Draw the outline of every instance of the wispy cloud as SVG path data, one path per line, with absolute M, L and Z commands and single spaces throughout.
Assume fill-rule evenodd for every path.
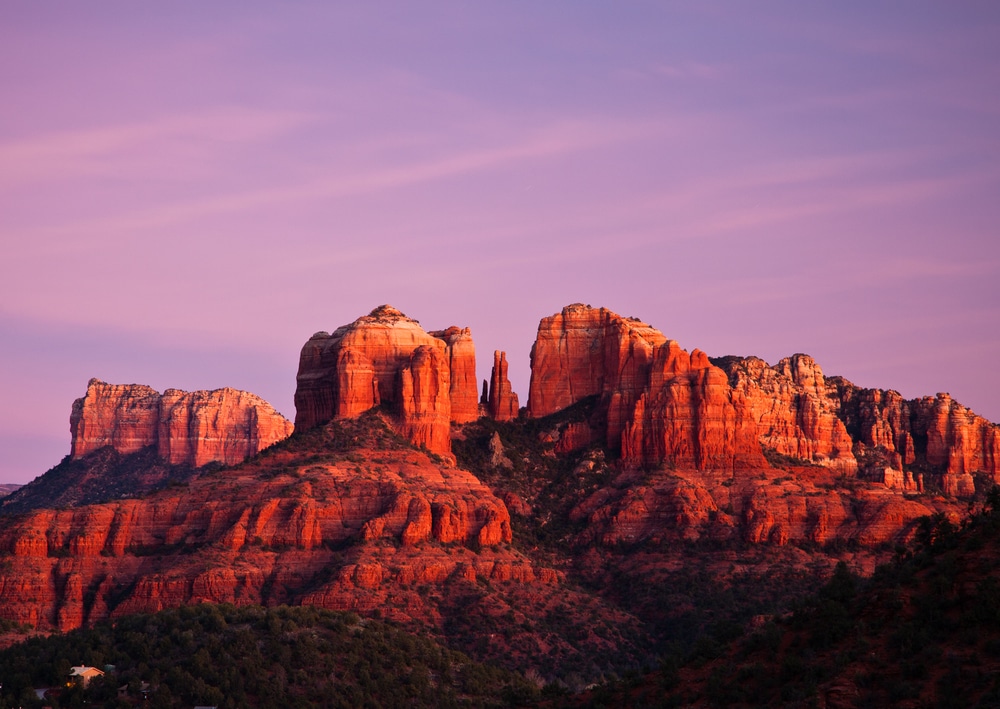
M 623 124 L 610 126 L 605 123 L 581 121 L 561 121 L 536 130 L 530 134 L 511 138 L 487 148 L 457 149 L 453 147 L 444 154 L 400 164 L 386 164 L 356 172 L 338 169 L 335 176 L 287 185 L 281 185 L 153 206 L 131 212 L 54 227 L 42 227 L 32 233 L 49 236 L 120 232 L 155 228 L 206 216 L 251 210 L 287 203 L 378 192 L 459 176 L 490 171 L 512 165 L 590 149 L 623 140 L 633 140 L 650 126 L 639 124 Z
M 0 186 L 21 185 L 30 182 L 49 180 L 62 180 L 95 174 L 122 173 L 129 163 L 146 159 L 150 152 L 158 151 L 168 160 L 176 150 L 207 149 L 216 146 L 258 141 L 280 135 L 316 118 L 306 113 L 231 107 L 196 113 L 187 113 L 149 120 L 41 135 L 0 143 Z

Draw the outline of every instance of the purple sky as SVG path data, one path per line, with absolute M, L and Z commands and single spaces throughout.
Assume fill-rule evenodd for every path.
M 298 348 L 316 330 L 330 330 L 388 302 L 430 328 L 471 326 L 485 378 L 494 348 L 508 351 L 511 379 L 524 404 L 529 376 L 528 353 L 540 318 L 580 301 L 646 320 L 686 348 L 775 360 L 801 350 L 859 385 L 899 389 L 907 398 L 945 390 L 992 421 L 1000 420 L 1000 9 L 996 2 L 903 3 L 517 2 L 394 3 L 260 2 L 0 2 L 0 392 L 0 482 L 27 482 L 69 453 L 69 409 L 91 378 L 192 390 L 233 386 L 258 393 L 291 418 Z

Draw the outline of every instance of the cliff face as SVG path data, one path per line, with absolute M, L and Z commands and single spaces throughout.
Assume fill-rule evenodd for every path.
M 680 539 L 710 539 L 721 545 L 734 542 L 777 547 L 788 545 L 823 545 L 850 540 L 857 548 L 869 550 L 880 545 L 904 542 L 912 535 L 919 519 L 942 512 L 954 523 L 960 520 L 967 507 L 965 502 L 930 494 L 917 497 L 877 484 L 844 478 L 841 472 L 828 467 L 789 465 L 779 468 L 720 470 L 662 469 L 626 472 L 587 496 L 571 510 L 571 519 L 586 523 L 580 539 L 610 547 L 650 542 L 661 544 Z
M 76 459 L 105 446 L 110 446 L 122 453 L 133 453 L 158 442 L 160 394 L 148 386 L 140 385 L 111 385 L 96 379 L 91 379 L 85 396 L 74 401 L 70 418 L 71 440 L 71 457 Z
M 421 346 L 412 352 L 409 362 L 400 370 L 399 410 L 402 416 L 401 434 L 415 444 L 436 452 L 450 452 L 451 390 L 448 357 L 439 347 Z
M 621 438 L 622 459 L 628 463 L 652 465 L 663 463 L 689 470 L 760 468 L 766 464 L 743 398 L 729 386 L 724 372 L 709 363 L 707 356 L 698 349 L 689 354 L 671 340 L 655 347 L 646 386 L 626 419 L 627 408 L 620 408 L 620 415 L 626 421 Z M 613 395 L 610 403 L 613 411 L 621 399 Z M 609 415 L 609 437 L 613 434 Z
M 636 319 L 623 318 L 605 309 L 575 304 L 541 321 L 531 360 L 532 369 L 528 408 L 531 417 L 546 416 L 591 396 L 597 396 L 609 447 L 620 450 L 626 464 L 667 464 L 690 469 L 704 469 L 767 466 L 739 394 L 728 385 L 726 375 L 697 350 L 690 355 L 656 329 Z
M 450 375 L 449 397 L 451 408 L 451 420 L 456 423 L 466 423 L 478 419 L 480 415 L 478 404 L 475 348 L 469 328 L 459 328 L 454 326 L 442 331 L 433 331 L 429 333 L 432 337 L 445 342 L 448 368 Z
M 944 393 L 907 401 L 896 392 L 873 389 L 860 389 L 841 379 L 835 382 L 835 389 L 841 401 L 842 414 L 855 440 L 854 451 L 866 472 L 873 476 L 884 475 L 888 484 L 909 489 L 921 489 L 927 472 L 936 478 L 945 494 L 964 496 L 975 490 L 974 474 L 979 474 L 994 482 L 1000 482 L 1000 427 L 976 415 Z
M 646 324 L 634 319 L 624 318 L 606 309 L 575 304 L 566 307 L 559 313 L 541 320 L 536 339 L 531 351 L 531 378 L 529 388 L 528 415 L 538 418 L 557 412 L 589 396 L 609 397 L 616 392 L 619 396 L 617 410 L 609 415 L 615 420 L 609 422 L 609 441 L 620 434 L 623 424 L 620 413 L 636 400 L 646 383 L 654 347 L 667 341 L 663 334 Z
M 993 482 L 1000 481 L 1000 427 L 984 419 L 944 394 L 907 401 L 896 391 L 859 388 L 841 377 L 825 378 L 818 364 L 806 355 L 799 354 L 770 366 L 756 358 L 725 358 L 721 362 L 734 388 L 743 392 L 759 430 L 761 443 L 778 452 L 883 483 L 888 487 L 920 492 L 931 481 L 948 496 L 967 496 L 974 493 L 976 473 Z
M 399 430 L 413 442 L 437 453 L 450 453 L 450 422 L 463 423 L 479 418 L 475 368 L 475 353 L 470 330 L 455 328 L 427 333 L 413 320 L 387 304 L 330 334 L 323 332 L 315 334 L 304 346 L 301 353 L 295 394 L 296 426 L 310 428 L 337 419 L 353 418 L 379 404 L 389 404 L 399 419 Z
M 186 392 L 170 388 L 162 395 L 149 387 L 141 385 L 113 385 L 92 378 L 85 396 L 74 402 L 70 419 L 71 437 L 71 458 L 75 460 L 108 445 L 123 454 L 135 453 L 149 446 L 155 446 L 161 459 L 171 464 L 184 464 L 199 467 L 211 462 L 220 462 L 231 465 L 242 461 L 292 434 L 292 424 L 256 395 L 229 388 L 210 391 Z
M 849 477 L 859 476 L 901 490 L 922 491 L 929 482 L 951 497 L 973 495 L 977 473 L 992 481 L 1000 481 L 1000 428 L 953 401 L 946 393 L 910 401 L 891 391 L 861 389 L 839 377 L 828 379 L 813 358 L 799 353 L 772 366 L 757 358 L 726 357 L 711 361 L 698 349 L 689 353 L 645 323 L 577 303 L 541 321 L 532 354 L 532 370 L 528 409 L 530 416 L 546 416 L 591 396 L 597 396 L 598 411 L 588 426 L 574 423 L 564 430 L 556 445 L 559 451 L 590 443 L 594 431 L 605 434 L 610 448 L 619 449 L 626 465 L 667 466 L 684 470 L 724 470 L 768 468 L 762 450 L 833 470 Z
M 857 463 L 852 451 L 853 443 L 844 423 L 839 417 L 842 402 L 828 391 L 822 368 L 808 355 L 797 354 L 792 357 L 783 359 L 772 367 L 758 358 L 725 358 L 719 362 L 734 389 L 740 393 L 745 409 L 757 430 L 760 444 L 780 454 L 827 466 L 852 475 L 857 469 Z

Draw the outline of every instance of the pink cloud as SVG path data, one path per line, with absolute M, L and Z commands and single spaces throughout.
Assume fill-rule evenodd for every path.
M 40 181 L 61 181 L 100 174 L 123 176 L 142 168 L 147 170 L 156 159 L 171 160 L 177 150 L 182 150 L 190 157 L 202 157 L 216 145 L 271 139 L 316 118 L 302 112 L 269 111 L 235 108 L 222 108 L 209 111 L 162 117 L 146 121 L 59 132 L 0 143 L 0 187 Z M 199 163 L 192 161 L 188 169 Z

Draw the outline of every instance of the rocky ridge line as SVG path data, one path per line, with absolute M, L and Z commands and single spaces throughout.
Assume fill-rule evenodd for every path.
M 989 483 L 1000 482 L 1000 428 L 943 394 L 906 401 L 897 392 L 860 388 L 840 377 L 826 378 L 820 366 L 808 355 L 796 354 L 771 366 L 757 357 L 724 357 L 712 361 L 697 348 L 690 353 L 644 322 L 576 303 L 541 321 L 532 351 L 528 415 L 543 418 L 594 395 L 599 400 L 597 413 L 587 425 L 573 424 L 563 430 L 556 450 L 570 450 L 587 445 L 596 437 L 604 437 L 610 449 L 620 451 L 625 465 L 705 471 L 770 467 L 761 450 L 882 483 L 891 488 L 917 492 L 930 483 L 949 496 L 968 496 L 976 492 L 976 475 Z

